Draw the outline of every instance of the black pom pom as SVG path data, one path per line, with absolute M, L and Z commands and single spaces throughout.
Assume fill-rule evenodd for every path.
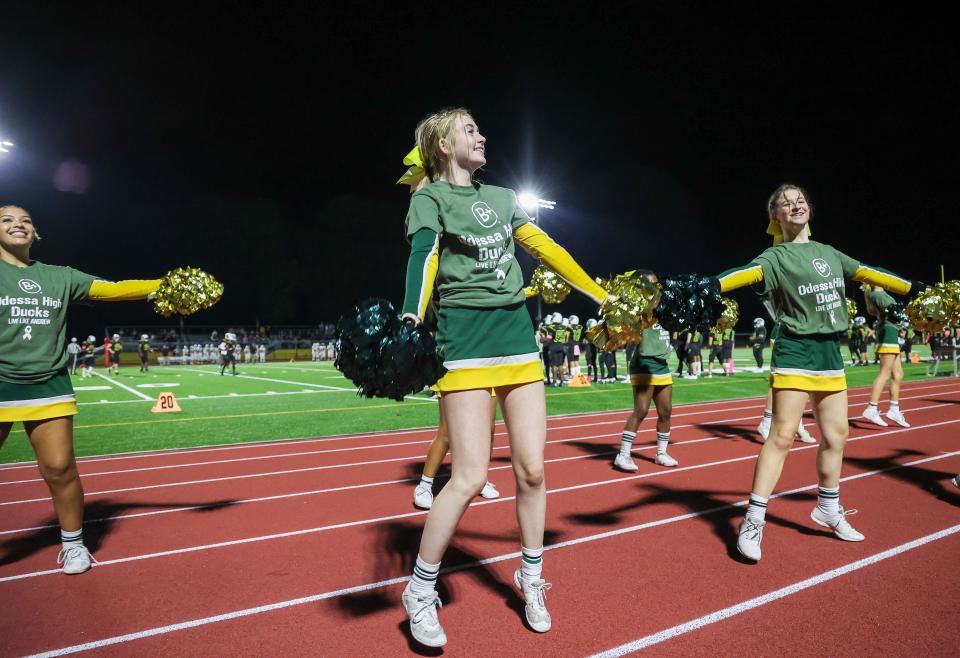
M 690 329 L 695 329 L 706 334 L 723 312 L 719 284 L 715 278 L 691 274 L 661 279 L 662 290 L 660 303 L 654 313 L 662 327 L 668 331 L 684 331 Z
M 907 318 L 905 312 L 903 304 L 899 302 L 894 302 L 886 307 L 885 312 L 886 320 L 891 323 L 898 325 L 902 323 L 907 322 Z
M 338 348 L 338 357 L 333 365 L 358 387 L 358 393 L 368 397 L 381 397 L 402 401 L 406 395 L 416 393 L 433 384 L 445 373 L 433 336 L 423 327 L 415 328 L 401 320 L 391 303 L 382 299 L 367 299 L 353 308 L 338 321 L 335 336 Z

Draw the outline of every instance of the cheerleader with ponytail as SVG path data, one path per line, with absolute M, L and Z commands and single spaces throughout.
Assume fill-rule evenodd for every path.
M 411 323 L 420 324 L 435 284 L 440 294 L 436 339 L 447 371 L 436 384 L 448 432 L 452 461 L 452 477 L 433 502 L 425 524 L 414 570 L 402 596 L 414 640 L 431 647 L 445 646 L 447 637 L 438 617 L 439 599 L 435 588 L 443 556 L 464 512 L 486 483 L 490 449 L 491 388 L 497 393 L 509 437 L 516 484 L 517 513 L 521 538 L 521 559 L 513 581 L 524 599 L 527 624 L 537 632 L 547 632 L 553 622 L 546 606 L 546 591 L 552 586 L 542 578 L 546 491 L 544 480 L 544 452 L 546 420 L 543 374 L 531 320 L 525 306 L 522 273 L 514 255 L 516 242 L 598 305 L 606 302 L 607 294 L 567 253 L 530 221 L 512 190 L 476 183 L 474 173 L 486 163 L 486 140 L 468 110 L 456 107 L 432 114 L 418 124 L 415 137 L 422 164 L 408 173 L 426 178 L 421 188 L 412 195 L 406 222 L 406 234 L 411 243 L 403 315 Z

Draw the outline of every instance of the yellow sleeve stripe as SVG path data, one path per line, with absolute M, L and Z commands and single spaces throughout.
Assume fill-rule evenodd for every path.
M 151 293 L 156 292 L 159 288 L 161 279 L 154 280 L 127 280 L 118 282 L 94 281 L 91 285 L 88 296 L 92 301 L 127 301 L 146 300 Z
M 728 271 L 718 277 L 721 285 L 721 292 L 727 292 L 739 288 L 759 283 L 763 280 L 763 271 L 761 266 L 755 264 Z
M 866 266 L 860 265 L 853 276 L 852 280 L 878 286 L 896 294 L 905 295 L 911 290 L 912 282 L 896 275 Z
M 424 319 L 433 292 L 434 285 L 439 265 L 439 235 L 437 235 L 428 256 L 424 262 L 420 292 L 417 306 L 419 318 Z
M 531 223 L 526 223 L 514 229 L 514 236 L 518 243 L 529 253 L 539 259 L 576 289 L 599 304 L 606 300 L 608 293 L 593 280 L 576 262 L 565 249 L 552 240 L 543 230 Z

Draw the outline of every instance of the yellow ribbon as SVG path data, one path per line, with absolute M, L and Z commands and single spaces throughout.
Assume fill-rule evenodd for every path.
M 401 178 L 396 183 L 401 184 L 409 185 L 412 191 L 418 185 L 425 175 L 422 158 L 418 147 L 415 146 L 403 159 L 403 164 L 409 167 Z
M 771 218 L 766 231 L 767 234 L 773 236 L 773 245 L 777 245 L 783 242 L 783 235 L 782 230 L 778 222 Z M 808 238 L 812 235 L 808 222 L 806 227 Z

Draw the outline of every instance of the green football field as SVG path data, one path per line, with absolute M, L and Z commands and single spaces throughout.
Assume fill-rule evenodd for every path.
M 75 448 L 78 456 L 379 431 L 432 426 L 437 423 L 437 402 L 425 395 L 412 396 L 403 402 L 358 397 L 352 384 L 335 370 L 329 361 L 238 365 L 237 376 L 220 376 L 218 366 L 151 366 L 149 373 L 139 373 L 136 365 L 126 365 L 116 377 L 97 366 L 94 378 L 73 378 L 81 413 L 75 418 Z M 629 384 L 619 383 L 579 388 L 546 389 L 548 415 L 626 409 L 632 405 Z M 742 370 L 730 377 L 694 380 L 675 379 L 674 400 L 676 404 L 764 395 L 769 375 Z M 0 453 L 0 463 L 34 459 L 22 427 L 16 426 Z M 183 411 L 176 413 L 151 413 L 151 408 L 160 392 L 173 392 Z M 874 366 L 847 368 L 849 386 L 870 385 L 879 367 Z M 737 368 L 746 369 L 755 365 L 749 349 L 737 349 L 735 355 Z M 905 364 L 906 381 L 925 379 L 925 365 Z M 618 375 L 626 375 L 623 352 L 619 353 Z M 769 349 L 764 357 L 769 364 Z

